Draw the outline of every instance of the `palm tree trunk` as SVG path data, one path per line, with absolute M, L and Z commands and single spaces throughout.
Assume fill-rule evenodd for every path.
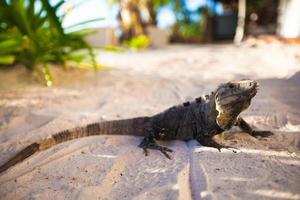
M 120 0 L 120 9 L 118 18 L 120 22 L 120 25 L 122 32 L 120 39 L 123 40 L 128 40 L 138 35 L 143 34 L 145 33 L 143 21 L 142 21 L 138 6 L 137 4 L 138 2 L 136 1 Z
M 238 21 L 236 29 L 236 31 L 234 39 L 234 43 L 236 44 L 240 44 L 244 36 L 245 23 L 246 11 L 246 0 L 239 0 L 238 3 Z
M 157 24 L 156 14 L 153 3 L 153 0 L 147 0 L 146 3 L 146 5 L 145 5 L 148 11 L 150 19 L 149 18 L 149 23 L 147 24 L 151 25 L 156 26 Z

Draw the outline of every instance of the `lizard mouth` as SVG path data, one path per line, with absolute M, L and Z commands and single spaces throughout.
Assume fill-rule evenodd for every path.
M 251 97 L 251 98 L 255 96 L 257 93 L 259 89 L 259 85 L 257 82 L 252 88 L 249 93 Z

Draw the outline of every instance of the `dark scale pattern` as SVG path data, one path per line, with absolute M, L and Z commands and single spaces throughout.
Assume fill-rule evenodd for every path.
M 201 100 L 200 96 L 196 101 L 192 102 L 186 102 L 181 105 L 168 109 L 164 112 L 157 115 L 153 116 L 153 135 L 155 135 L 157 139 L 169 140 L 174 139 L 185 140 L 194 139 L 197 135 L 202 134 L 210 134 L 217 126 L 215 120 L 210 120 L 208 116 L 213 113 L 217 116 L 217 112 L 213 112 L 214 108 L 209 101 L 206 102 Z
M 32 144 L 28 146 L 20 152 L 7 162 L 1 166 L 0 167 L 0 173 L 6 170 L 12 166 L 22 161 L 33 154 L 39 150 L 39 144 L 37 143 L 32 143 Z
M 100 124 L 98 123 L 95 123 L 87 125 L 86 129 L 87 133 L 87 135 L 95 135 L 100 134 Z
M 190 102 L 184 102 L 183 105 L 184 106 L 186 107 L 190 105 Z
M 62 141 L 66 141 L 71 138 L 71 132 L 69 130 L 65 130 L 63 131 L 58 133 L 52 136 L 57 143 L 61 143 Z
M 196 103 L 201 103 L 202 102 L 202 98 L 200 97 L 199 97 L 195 99 Z

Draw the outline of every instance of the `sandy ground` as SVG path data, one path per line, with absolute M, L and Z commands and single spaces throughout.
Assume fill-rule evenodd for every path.
M 260 44 L 255 47 L 245 44 L 239 47 L 228 45 L 190 46 L 171 46 L 163 49 L 149 50 L 144 52 L 116 54 L 102 51 L 98 58 L 112 68 L 97 73 L 76 71 L 58 75 L 56 82 L 59 86 L 45 88 L 35 84 L 25 77 L 29 73 L 20 68 L 0 72 L 0 164 L 4 162 L 27 145 L 64 129 L 97 121 L 155 114 L 170 106 L 196 97 L 211 91 L 221 82 L 246 77 L 258 80 L 262 87 L 249 109 L 242 114 L 247 121 L 258 129 L 271 130 L 276 134 L 269 138 L 253 138 L 237 129 L 225 133 L 215 138 L 220 142 L 234 145 L 240 149 L 237 153 L 227 150 L 218 151 L 214 149 L 198 145 L 196 141 L 173 141 L 160 143 L 176 151 L 172 154 L 173 160 L 168 160 L 158 152 L 152 151 L 148 157 L 144 156 L 142 150 L 137 147 L 142 138 L 130 136 L 96 136 L 84 138 L 58 145 L 46 151 L 38 153 L 0 175 L 0 199 L 170 199 L 300 199 L 300 64 L 300 47 L 278 44 Z

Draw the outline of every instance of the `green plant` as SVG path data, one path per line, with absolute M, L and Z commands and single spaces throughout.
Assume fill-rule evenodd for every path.
M 187 40 L 191 38 L 201 38 L 203 35 L 203 31 L 202 31 L 200 23 L 181 23 L 179 28 L 178 31 L 178 35 L 182 37 L 183 39 Z
M 129 48 L 133 49 L 138 50 L 146 48 L 150 45 L 150 39 L 145 35 L 141 35 L 134 37 L 131 39 L 123 42 L 123 45 Z
M 47 84 L 48 85 L 52 85 L 52 77 L 47 63 L 55 63 L 64 65 L 69 61 L 81 62 L 86 56 L 86 51 L 89 56 L 89 60 L 93 65 L 96 70 L 97 66 L 94 53 L 90 45 L 83 39 L 89 32 L 81 29 L 74 31 L 65 30 L 62 26 L 62 22 L 64 15 L 60 17 L 57 14 L 57 10 L 64 4 L 63 0 L 59 1 L 56 5 L 52 6 L 48 0 L 0 0 L 0 64 L 5 65 L 10 65 L 16 63 L 24 64 L 29 70 L 39 70 L 38 66 L 42 66 L 42 71 Z M 91 21 L 91 20 L 79 24 L 87 23 Z

